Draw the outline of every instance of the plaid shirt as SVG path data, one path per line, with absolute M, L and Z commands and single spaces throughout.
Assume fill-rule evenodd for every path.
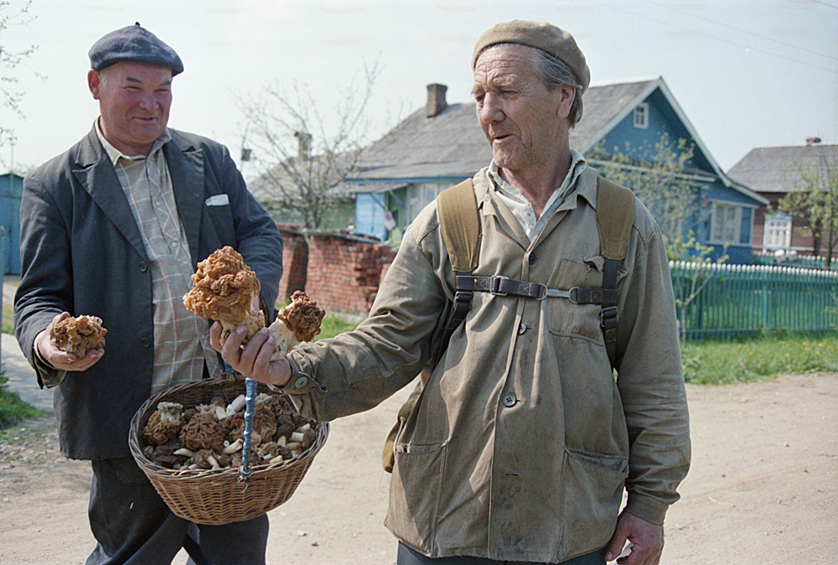
M 148 157 L 142 156 L 127 157 L 106 141 L 96 121 L 97 134 L 112 162 L 141 234 L 149 261 L 152 281 L 155 364 L 152 381 L 152 393 L 176 385 L 203 378 L 205 362 L 211 376 L 218 373 L 219 365 L 216 353 L 209 344 L 208 328 L 205 320 L 187 311 L 181 298 L 192 288 L 191 277 L 194 271 L 188 246 L 176 206 L 169 172 L 162 147 L 172 137 L 167 130 L 156 140 Z

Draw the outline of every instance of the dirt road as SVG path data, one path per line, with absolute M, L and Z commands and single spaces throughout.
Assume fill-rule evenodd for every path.
M 692 470 L 680 489 L 683 499 L 669 511 L 663 565 L 774 564 L 804 563 L 811 565 L 834 563 L 838 554 L 838 374 L 784 377 L 766 382 L 721 387 L 689 386 L 694 458 Z M 333 423 L 330 438 L 292 499 L 270 513 L 271 529 L 268 553 L 269 563 L 292 565 L 390 565 L 395 563 L 395 541 L 382 524 L 386 510 L 389 475 L 380 470 L 381 440 L 404 396 L 400 395 L 372 411 Z M 55 428 L 51 419 L 28 422 L 16 441 L 0 444 L 0 565 L 55 564 L 81 564 L 94 545 L 85 518 L 90 475 L 89 464 L 64 460 L 58 453 Z M 176 563 L 185 563 L 184 555 Z

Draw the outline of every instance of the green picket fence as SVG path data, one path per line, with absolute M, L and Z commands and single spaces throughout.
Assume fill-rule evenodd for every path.
M 783 330 L 799 332 L 818 332 L 838 329 L 838 272 L 797 268 L 716 264 L 701 264 L 686 262 L 669 262 L 676 301 L 688 299 L 693 289 L 704 288 L 683 309 L 678 305 L 678 317 L 688 340 L 700 340 L 710 337 L 727 338 L 761 332 Z

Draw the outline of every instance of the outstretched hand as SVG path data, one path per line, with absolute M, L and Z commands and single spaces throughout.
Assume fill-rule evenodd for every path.
M 246 345 L 241 346 L 246 333 L 244 326 L 237 327 L 227 338 L 222 346 L 221 337 L 222 328 L 220 322 L 215 322 L 210 329 L 210 342 L 212 346 L 233 369 L 245 377 L 267 384 L 275 386 L 284 386 L 290 378 L 291 374 L 290 363 L 284 358 L 270 362 L 276 343 L 267 328 L 262 328 L 252 336 Z
M 623 511 L 619 517 L 615 531 L 608 546 L 606 557 L 607 561 L 617 560 L 620 565 L 658 565 L 660 560 L 664 544 L 664 530 L 663 526 L 646 521 L 627 512 Z M 617 559 L 627 541 L 631 542 L 630 553 Z
M 104 348 L 88 350 L 83 358 L 79 359 L 73 354 L 63 350 L 60 346 L 55 336 L 54 329 L 59 322 L 71 316 L 67 311 L 53 317 L 47 328 L 36 337 L 34 346 L 42 359 L 55 369 L 63 371 L 85 371 L 101 359 L 104 354 Z

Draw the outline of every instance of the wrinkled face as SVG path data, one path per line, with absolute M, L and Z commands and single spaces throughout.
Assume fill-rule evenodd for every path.
M 549 166 L 557 157 L 561 148 L 566 147 L 568 127 L 567 119 L 574 94 L 571 88 L 548 89 L 534 72 L 532 63 L 533 49 L 524 45 L 500 44 L 489 48 L 480 55 L 474 68 L 474 84 L 472 92 L 475 98 L 479 123 L 492 149 L 495 162 L 501 167 L 514 172 L 529 167 Z
M 99 101 L 101 119 L 99 123 L 105 138 L 116 148 L 127 156 L 148 155 L 154 142 L 163 132 L 167 124 L 172 98 L 171 86 L 172 80 L 172 71 L 168 68 L 133 62 L 121 62 L 108 67 L 99 72 L 91 70 L 88 75 L 89 87 L 94 99 Z

